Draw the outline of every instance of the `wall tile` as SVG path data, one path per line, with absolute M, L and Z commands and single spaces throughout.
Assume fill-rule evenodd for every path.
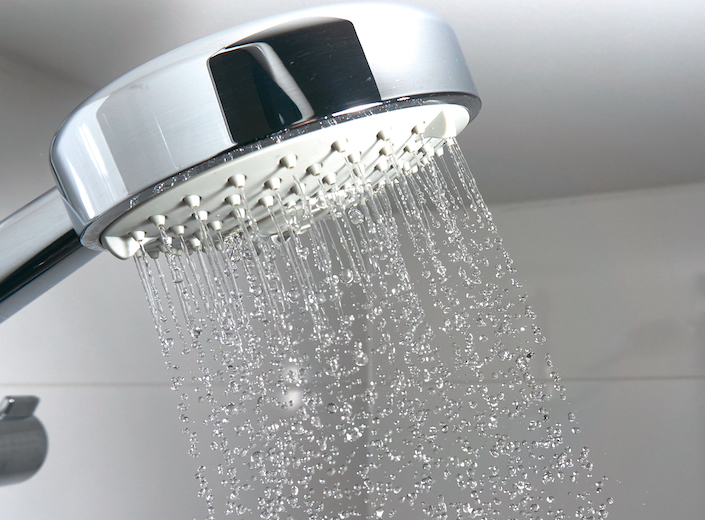
M 43 423 L 48 433 L 49 449 L 46 461 L 35 476 L 22 483 L 0 487 L 0 517 L 24 520 L 47 518 L 85 520 L 99 518 L 107 520 L 124 520 L 130 518 L 201 518 L 206 516 L 204 503 L 196 497 L 198 482 L 193 478 L 198 462 L 187 455 L 188 441 L 181 432 L 182 428 L 175 405 L 175 397 L 167 387 L 140 386 L 82 387 L 77 386 L 23 387 L 0 386 L 2 395 L 31 394 L 39 396 L 41 400 L 35 414 Z

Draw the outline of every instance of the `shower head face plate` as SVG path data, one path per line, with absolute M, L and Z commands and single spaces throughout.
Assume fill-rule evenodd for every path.
M 251 145 L 246 152 L 224 162 L 179 182 L 175 178 L 169 187 L 163 183 L 151 189 L 156 195 L 130 209 L 107 227 L 100 238 L 101 245 L 119 258 L 125 259 L 144 249 L 148 254 L 156 254 L 168 246 L 165 242 L 182 235 L 190 247 L 197 247 L 202 225 L 208 225 L 225 236 L 241 232 L 245 216 L 255 221 L 261 234 L 274 237 L 278 228 L 286 228 L 285 208 L 302 210 L 305 203 L 316 217 L 324 217 L 328 210 L 325 198 L 334 193 L 344 198 L 346 190 L 361 190 L 366 185 L 373 190 L 404 172 L 412 171 L 425 155 L 434 154 L 446 138 L 453 137 L 467 125 L 470 117 L 465 107 L 451 104 L 434 103 L 384 111 L 339 123 L 333 118 L 326 127 L 287 138 L 285 134 L 267 146 Z

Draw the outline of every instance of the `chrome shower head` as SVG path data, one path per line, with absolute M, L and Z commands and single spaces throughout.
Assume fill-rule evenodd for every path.
M 361 177 L 375 188 L 390 178 L 386 171 L 396 163 L 400 172 L 436 151 L 444 138 L 455 136 L 477 113 L 481 104 L 454 33 L 444 21 L 424 11 L 397 5 L 364 3 L 317 8 L 276 17 L 227 30 L 183 46 L 128 73 L 89 98 L 61 125 L 51 148 L 51 163 L 75 230 L 84 246 L 127 258 L 143 247 L 154 255 L 159 247 L 160 228 L 185 237 L 191 245 L 197 244 L 201 219 L 227 233 L 237 228 L 237 213 L 246 209 L 260 224 L 260 230 L 274 234 L 271 218 L 275 196 L 281 198 L 282 207 L 315 201 L 324 185 L 347 186 Z
M 425 127 L 424 144 L 437 147 L 442 137 L 454 135 L 477 115 L 481 103 L 452 28 L 436 16 L 414 8 L 382 3 L 359 3 L 309 9 L 243 25 L 193 42 L 138 67 L 90 97 L 63 123 L 52 144 L 50 159 L 59 185 L 0 223 L 0 243 L 7 246 L 0 260 L 0 321 L 4 320 L 106 248 L 124 259 L 137 250 L 136 236 L 150 253 L 158 247 L 154 240 L 162 215 L 165 227 L 191 234 L 193 210 L 182 202 L 187 195 L 199 195 L 199 212 L 209 211 L 209 223 L 232 228 L 231 205 L 239 189 L 229 181 L 246 177 L 245 194 L 255 218 L 267 218 L 267 196 L 273 196 L 272 187 L 281 182 L 278 193 L 288 205 L 304 194 L 315 198 L 318 168 L 324 181 L 343 186 L 361 173 L 379 186 L 386 162 L 396 161 L 401 171 L 420 157 L 415 132 Z

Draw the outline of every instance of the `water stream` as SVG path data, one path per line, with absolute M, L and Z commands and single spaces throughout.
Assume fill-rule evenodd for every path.
M 596 471 L 581 438 L 575 413 L 566 404 L 566 392 L 545 348 L 545 339 L 515 269 L 457 144 L 451 139 L 438 151 L 421 150 L 415 164 L 392 164 L 375 187 L 357 173 L 346 187 L 322 184 L 318 197 L 290 207 L 275 199 L 269 210 L 277 233 L 264 237 L 244 204 L 233 215 L 238 231 L 225 236 L 203 219 L 199 238 L 188 243 L 162 230 L 163 253 L 156 259 L 143 252 L 134 256 L 172 380 L 189 454 L 195 459 L 198 492 L 207 505 L 205 518 L 238 517 L 270 519 L 512 519 L 606 518 L 610 499 L 603 490 L 606 478 Z

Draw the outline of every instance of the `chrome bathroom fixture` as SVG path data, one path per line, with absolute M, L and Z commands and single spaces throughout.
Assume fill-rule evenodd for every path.
M 18 483 L 28 479 L 34 475 L 42 465 L 46 457 L 48 445 L 46 432 L 42 424 L 33 414 L 40 400 L 33 396 L 7 396 L 0 401 L 0 485 Z
M 268 210 L 274 190 L 283 197 L 284 206 L 300 203 L 302 198 L 315 199 L 319 183 L 307 181 L 324 171 L 324 182 L 344 185 L 360 174 L 378 187 L 391 160 L 403 165 L 413 154 L 432 153 L 445 137 L 453 137 L 479 113 L 480 101 L 456 37 L 446 22 L 427 12 L 397 5 L 360 3 L 316 8 L 250 23 L 193 42 L 142 65 L 91 96 L 63 124 L 55 136 L 50 155 L 58 186 L 0 224 L 0 243 L 11 244 L 0 262 L 0 319 L 4 319 L 98 252 L 106 249 L 121 259 L 133 255 L 141 245 L 149 252 L 157 252 L 161 227 L 173 236 L 184 234 L 190 240 L 197 239 L 198 227 L 190 220 L 195 211 L 208 212 L 210 222 L 228 232 L 236 227 L 236 219 L 227 216 L 240 204 L 240 188 L 262 230 L 273 233 Z

